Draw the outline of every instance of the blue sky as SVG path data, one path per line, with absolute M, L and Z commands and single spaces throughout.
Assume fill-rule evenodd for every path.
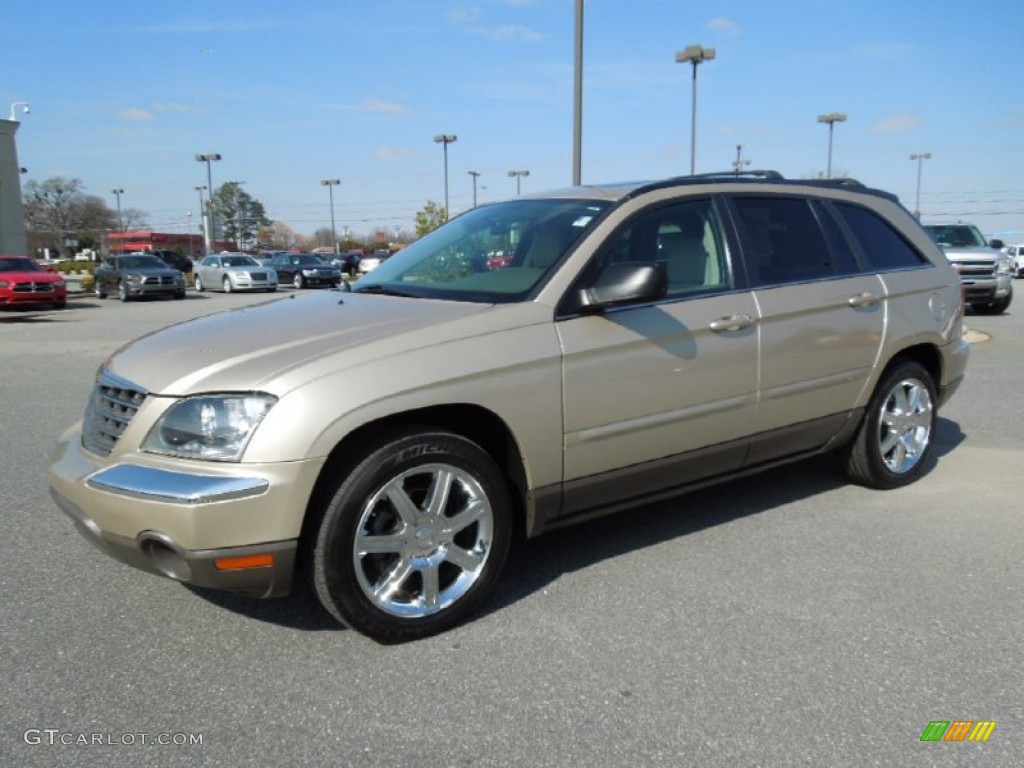
M 509 169 L 529 169 L 523 192 L 567 186 L 572 180 L 573 0 L 299 0 L 294 3 L 226 0 L 158 2 L 16 0 L 5 5 L 0 41 L 0 109 L 16 101 L 32 102 L 16 137 L 27 179 L 73 176 L 115 206 L 111 188 L 123 188 L 122 205 L 145 211 L 153 229 L 186 232 L 188 210 L 198 226 L 196 185 L 206 183 L 206 166 L 193 160 L 196 153 L 219 152 L 224 158 L 213 166 L 214 185 L 240 179 L 274 218 L 307 235 L 331 222 L 325 177 L 343 180 L 335 190 L 336 225 L 366 235 L 378 226 L 410 230 L 416 209 L 444 196 L 442 148 L 431 139 L 440 132 L 459 136 L 449 148 L 449 190 L 453 214 L 472 205 L 472 170 L 480 171 L 478 197 L 482 203 L 516 194 Z M 910 153 L 931 152 L 922 169 L 921 208 L 925 218 L 974 220 L 986 231 L 1024 240 L 1024 4 L 1017 0 L 983 0 L 977 3 L 907 0 L 587 0 L 585 13 L 583 183 L 664 178 L 689 172 L 691 67 L 674 62 L 675 52 L 694 42 L 717 49 L 717 57 L 698 69 L 697 172 L 730 170 L 739 143 L 754 168 L 771 168 L 793 177 L 825 171 L 829 129 L 815 120 L 822 112 L 846 112 L 849 120 L 834 127 L 833 169 L 898 194 L 909 209 L 915 206 L 917 167 Z

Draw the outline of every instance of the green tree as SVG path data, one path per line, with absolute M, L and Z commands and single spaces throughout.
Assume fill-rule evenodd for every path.
M 239 248 L 249 248 L 257 243 L 259 230 L 272 224 L 266 215 L 264 205 L 246 192 L 241 186 L 241 182 L 229 181 L 221 185 L 215 192 L 213 202 L 217 223 L 218 236 L 235 242 Z
M 422 237 L 437 228 L 448 220 L 448 211 L 444 206 L 432 200 L 428 200 L 424 207 L 415 214 L 415 229 L 417 237 Z

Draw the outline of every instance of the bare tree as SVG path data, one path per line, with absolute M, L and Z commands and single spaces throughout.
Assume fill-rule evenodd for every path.
M 105 232 L 116 229 L 117 217 L 101 198 L 85 194 L 81 180 L 53 177 L 42 182 L 30 181 L 25 185 L 23 202 L 26 226 L 31 252 L 45 247 L 60 253 L 70 239 L 77 242 L 78 247 L 96 247 Z

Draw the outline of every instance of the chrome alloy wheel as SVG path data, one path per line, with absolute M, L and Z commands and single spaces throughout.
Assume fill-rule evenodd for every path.
M 920 380 L 908 378 L 898 382 L 888 394 L 881 411 L 879 425 L 879 452 L 888 470 L 896 474 L 904 474 L 916 466 L 928 447 L 930 440 L 934 408 L 929 390 Z
M 493 512 L 484 490 L 471 474 L 455 466 L 439 463 L 422 465 L 395 476 L 368 499 L 362 508 L 353 545 L 354 566 L 359 585 L 366 597 L 382 611 L 398 617 L 417 618 L 431 615 L 443 610 L 464 596 L 481 576 L 491 551 L 494 532 Z

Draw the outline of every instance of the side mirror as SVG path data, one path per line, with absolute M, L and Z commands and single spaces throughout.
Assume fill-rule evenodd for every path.
M 989 242 L 989 246 L 994 249 L 1001 249 L 1006 246 L 1003 241 L 999 239 L 994 239 Z
M 666 297 L 668 287 L 667 274 L 663 265 L 650 262 L 620 262 L 611 264 L 604 269 L 593 286 L 581 290 L 581 311 L 600 311 L 607 307 L 628 303 L 653 301 Z

